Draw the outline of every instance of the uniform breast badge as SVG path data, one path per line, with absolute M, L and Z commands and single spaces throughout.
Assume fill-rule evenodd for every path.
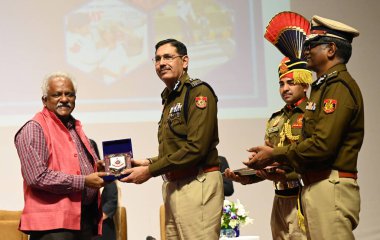
M 195 98 L 195 103 L 198 108 L 203 109 L 207 107 L 207 97 L 203 96 L 199 96 Z
M 302 128 L 302 126 L 303 114 L 301 114 L 292 125 L 291 127 L 294 128 Z
M 176 103 L 175 105 L 170 108 L 169 113 L 169 118 L 172 118 L 179 117 L 182 109 L 182 104 L 180 103 Z
M 324 103 L 323 108 L 324 112 L 326 113 L 330 113 L 334 112 L 337 106 L 337 100 L 333 99 L 325 99 L 323 103 Z

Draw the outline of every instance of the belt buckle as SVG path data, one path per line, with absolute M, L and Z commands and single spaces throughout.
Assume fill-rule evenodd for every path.
M 300 184 L 298 180 L 294 180 L 287 182 L 287 187 L 290 188 L 295 188 L 300 186 Z
M 290 180 L 292 181 L 287 181 L 283 183 L 284 182 L 274 182 L 274 186 L 276 190 L 281 190 L 292 189 L 300 186 L 300 182 L 297 180 Z

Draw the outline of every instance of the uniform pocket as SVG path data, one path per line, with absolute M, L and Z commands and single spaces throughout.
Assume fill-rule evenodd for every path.
M 311 137 L 315 127 L 316 122 L 312 117 L 308 116 L 304 116 L 303 120 L 303 124 L 302 133 L 303 138 L 309 138 Z
M 168 120 L 167 124 L 170 132 L 170 134 L 168 134 L 168 138 L 178 138 L 178 137 L 182 138 L 186 138 L 186 127 L 184 123 L 181 118 L 174 118 L 172 119 L 168 119 Z

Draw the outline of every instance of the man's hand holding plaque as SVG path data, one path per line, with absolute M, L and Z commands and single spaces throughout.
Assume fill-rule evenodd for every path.
M 126 177 L 119 179 L 121 182 L 133 183 L 137 184 L 141 184 L 145 182 L 151 178 L 152 176 L 149 171 L 149 166 L 147 165 L 146 164 L 144 160 L 140 160 L 135 162 L 136 164 L 141 161 L 141 163 L 144 163 L 139 165 L 134 165 L 134 167 L 129 169 L 125 169 L 124 174 L 127 175 Z
M 238 182 L 244 185 L 259 182 L 264 180 L 264 179 L 257 176 L 256 174 L 256 170 L 248 168 L 242 168 L 234 170 L 228 168 L 224 171 L 223 175 L 227 178 L 232 180 L 233 181 Z
M 105 181 L 113 181 L 117 179 L 119 180 L 129 175 L 123 172 L 127 169 L 132 168 L 132 161 L 133 155 L 132 148 L 131 139 L 121 139 L 117 140 L 107 141 L 103 142 L 103 149 L 105 165 L 105 171 L 107 172 L 107 176 L 103 177 Z

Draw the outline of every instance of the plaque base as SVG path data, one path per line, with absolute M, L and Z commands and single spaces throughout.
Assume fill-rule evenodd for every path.
M 109 174 L 111 175 L 104 176 L 102 177 L 104 181 L 109 182 L 116 181 L 114 180 L 119 180 L 128 176 L 130 174 L 123 174 L 117 175 Z

